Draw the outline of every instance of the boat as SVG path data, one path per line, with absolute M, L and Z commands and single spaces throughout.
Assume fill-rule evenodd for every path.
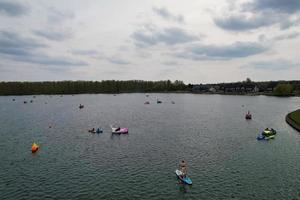
M 249 110 L 247 114 L 246 112 L 245 119 L 248 120 L 252 119 L 252 115 Z
M 274 139 L 276 134 L 276 131 L 273 129 L 265 129 L 262 133 L 258 135 L 256 139 L 259 140 L 267 140 Z
M 102 133 L 103 133 L 103 130 L 100 128 L 99 127 L 96 131 L 97 134 Z
M 128 128 L 116 127 L 111 126 L 112 132 L 112 133 L 119 134 L 127 134 L 128 132 Z
M 277 131 L 272 128 L 270 129 L 271 128 L 266 128 L 262 133 L 262 135 L 268 137 L 269 136 L 276 135 L 277 132 L 275 132 Z
M 175 174 L 177 175 L 178 179 L 179 179 L 184 183 L 190 185 L 192 185 L 192 181 L 186 174 L 184 178 L 182 175 L 182 172 L 181 171 L 177 169 L 176 171 L 175 169 Z
M 261 134 L 260 134 L 255 138 L 258 140 L 264 140 L 265 138 L 266 137 Z
M 275 135 L 269 135 L 271 136 L 267 136 L 263 139 L 267 140 L 276 138 L 275 137 Z
M 161 104 L 162 102 L 163 101 L 157 100 L 157 104 Z
M 95 129 L 94 128 L 87 131 L 90 133 L 96 133 Z

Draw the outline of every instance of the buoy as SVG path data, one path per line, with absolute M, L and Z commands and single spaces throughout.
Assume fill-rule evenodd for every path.
M 39 147 L 36 143 L 33 143 L 31 149 L 32 153 L 34 153 L 38 151 Z

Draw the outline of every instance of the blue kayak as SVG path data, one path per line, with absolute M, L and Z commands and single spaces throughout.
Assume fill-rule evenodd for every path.
M 184 177 L 180 176 L 182 175 L 182 172 L 180 170 L 176 170 L 175 173 L 180 180 L 184 183 L 190 185 L 192 185 L 192 181 L 187 175 Z

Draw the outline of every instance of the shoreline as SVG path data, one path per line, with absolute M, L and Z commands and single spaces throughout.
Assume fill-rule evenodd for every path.
M 134 91 L 136 92 L 110 92 L 90 93 L 46 93 L 42 93 L 38 94 L 38 93 L 25 94 L 21 94 L 9 95 L 11 94 L 5 95 L 1 95 L 0 93 L 0 96 L 23 96 L 42 95 L 74 95 L 91 94 L 89 95 L 102 94 L 112 95 L 123 94 L 155 94 L 153 93 L 162 94 L 187 94 L 206 95 L 219 95 L 238 96 L 263 96 L 280 97 L 284 98 L 289 97 L 300 97 L 300 95 L 287 95 L 283 96 L 267 93 L 208 93 L 210 92 L 205 93 L 186 91 L 160 91 L 142 92 L 138 92 Z
M 300 132 L 300 123 L 294 120 L 291 116 L 293 114 L 298 113 L 296 114 L 300 115 L 300 109 L 297 110 L 287 114 L 286 117 L 286 122 L 293 128 L 299 132 Z

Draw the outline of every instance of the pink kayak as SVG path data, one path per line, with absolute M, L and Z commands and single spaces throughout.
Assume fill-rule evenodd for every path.
M 124 128 L 118 127 L 119 128 L 111 127 L 112 131 L 112 133 L 121 134 L 127 134 L 128 132 L 128 128 Z

